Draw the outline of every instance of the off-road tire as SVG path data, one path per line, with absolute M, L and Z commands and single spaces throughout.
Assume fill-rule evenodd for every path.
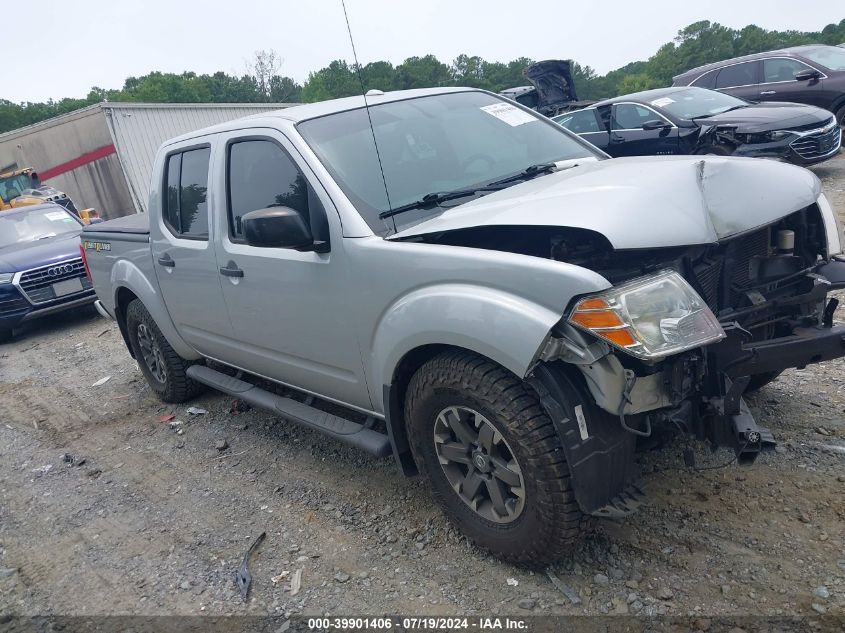
M 420 368 L 410 380 L 405 403 L 405 413 L 412 451 L 420 472 L 429 480 L 434 499 L 460 530 L 476 544 L 508 562 L 537 567 L 553 562 L 572 549 L 595 522 L 582 514 L 575 499 L 562 446 L 552 422 L 542 408 L 536 393 L 515 376 L 497 364 L 468 352 L 450 351 L 435 357 Z M 437 415 L 451 406 L 469 407 L 487 418 L 508 444 L 522 474 L 525 492 L 521 513 L 510 523 L 501 524 L 486 519 L 467 505 L 452 487 L 440 463 L 433 439 Z
M 192 363 L 179 356 L 167 341 L 151 316 L 140 300 L 136 299 L 128 304 L 126 311 L 126 324 L 128 336 L 133 353 L 143 374 L 150 387 L 162 401 L 170 403 L 180 403 L 188 401 L 203 391 L 205 387 L 187 377 L 186 370 Z M 165 372 L 165 380 L 159 380 L 145 363 L 144 356 L 139 339 L 139 326 L 143 326 L 159 348 Z
M 746 394 L 757 391 L 775 380 L 781 375 L 782 371 L 772 371 L 751 376 L 750 382 L 749 383 L 745 390 Z

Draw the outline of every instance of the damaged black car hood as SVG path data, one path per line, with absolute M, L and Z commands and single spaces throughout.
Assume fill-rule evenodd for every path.
M 695 118 L 695 122 L 702 126 L 726 126 L 735 127 L 737 132 L 748 133 L 754 133 L 778 130 L 804 130 L 816 127 L 822 127 L 833 119 L 832 114 L 817 107 L 792 103 L 769 102 L 750 105 L 711 116 Z

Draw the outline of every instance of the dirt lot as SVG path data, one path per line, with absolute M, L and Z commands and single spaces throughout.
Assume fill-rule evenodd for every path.
M 844 614 L 845 608 L 845 376 L 841 360 L 788 373 L 749 400 L 758 422 L 773 429 L 781 445 L 750 468 L 730 466 L 694 474 L 683 469 L 680 444 L 640 457 L 651 503 L 625 522 L 601 522 L 597 536 L 555 569 L 558 577 L 580 595 L 583 604 L 573 606 L 546 576 L 506 565 L 470 546 L 442 517 L 421 481 L 402 479 L 390 460 L 379 461 L 256 410 L 232 416 L 229 398 L 211 392 L 190 403 L 209 412 L 191 416 L 184 406 L 165 406 L 151 394 L 114 325 L 87 311 L 36 322 L 0 350 L 0 614 L 472 614 L 666 614 L 686 616 Z M 264 530 L 268 536 L 252 561 L 254 583 L 250 601 L 244 605 L 232 576 L 247 546 Z M 815 169 L 835 205 L 845 212 L 845 157 Z M 712 454 L 698 444 L 698 465 L 720 465 L 731 457 L 726 451 Z M 270 579 L 300 569 L 302 589 L 293 597 L 286 588 L 290 578 Z M 172 427 L 159 419 L 170 413 L 181 423 Z

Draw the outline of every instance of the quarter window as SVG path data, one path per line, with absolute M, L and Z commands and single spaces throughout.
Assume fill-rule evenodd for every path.
M 170 155 L 168 159 L 166 173 L 164 209 L 164 219 L 171 231 L 180 236 L 198 239 L 208 239 L 208 210 L 207 197 L 208 175 L 210 148 L 202 148 Z
M 711 89 L 714 87 L 715 79 L 716 75 L 718 71 L 711 71 L 706 73 L 694 81 L 690 85 L 698 87 Z
M 726 88 L 737 87 L 755 84 L 757 83 L 756 71 L 757 61 L 727 66 L 719 71 L 715 84 L 715 88 Z
M 229 146 L 228 171 L 229 218 L 231 236 L 236 239 L 242 238 L 241 217 L 251 211 L 272 207 L 289 207 L 301 214 L 307 223 L 309 222 L 309 206 L 308 185 L 302 173 L 284 150 L 272 141 L 257 140 L 235 142 Z
M 795 80 L 795 75 L 802 71 L 810 69 L 807 65 L 799 61 L 793 59 L 779 58 L 765 59 L 763 62 L 764 83 L 771 83 L 791 81 Z

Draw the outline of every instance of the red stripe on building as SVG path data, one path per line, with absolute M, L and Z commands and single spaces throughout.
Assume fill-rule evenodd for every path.
M 42 171 L 37 171 L 41 181 L 45 181 L 110 155 L 117 152 L 113 144 L 110 144 L 86 153 L 66 162 Z

